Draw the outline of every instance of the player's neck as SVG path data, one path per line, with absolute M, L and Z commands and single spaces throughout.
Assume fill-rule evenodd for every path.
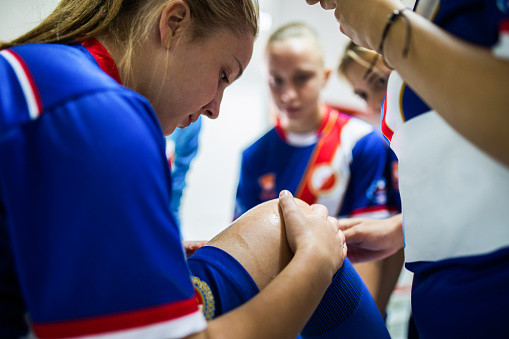
M 305 134 L 313 132 L 318 130 L 322 123 L 323 119 L 325 115 L 325 109 L 321 106 L 317 106 L 315 113 L 311 115 L 306 119 L 293 120 L 289 119 L 281 119 L 283 129 L 288 132 L 298 134 Z

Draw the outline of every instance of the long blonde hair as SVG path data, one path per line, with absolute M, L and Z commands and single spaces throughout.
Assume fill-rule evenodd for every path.
M 117 66 L 126 74 L 131 74 L 132 64 L 132 58 L 136 45 L 142 40 L 157 21 L 163 8 L 172 0 L 62 0 L 51 14 L 37 26 L 23 35 L 9 42 L 0 42 L 0 50 L 24 44 L 37 43 L 67 43 L 75 41 L 79 42 L 100 34 L 106 34 L 124 50 L 124 57 L 119 61 Z M 189 29 L 192 39 L 197 40 L 206 38 L 219 30 L 224 29 L 238 35 L 252 33 L 255 37 L 258 32 L 259 9 L 257 0 L 183 0 L 189 5 L 193 23 Z

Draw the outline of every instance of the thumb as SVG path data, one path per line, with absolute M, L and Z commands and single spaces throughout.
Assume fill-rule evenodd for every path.
M 290 222 L 300 217 L 302 213 L 298 207 L 292 194 L 286 190 L 282 190 L 279 195 L 279 206 L 281 209 L 282 215 L 285 222 Z

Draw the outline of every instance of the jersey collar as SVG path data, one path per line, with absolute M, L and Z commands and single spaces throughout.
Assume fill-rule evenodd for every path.
M 114 79 L 120 84 L 122 84 L 117 67 L 113 59 L 105 47 L 95 38 L 91 37 L 86 40 L 81 42 L 81 45 L 87 49 L 89 53 L 93 56 L 96 61 L 101 69 L 102 70 L 109 75 Z

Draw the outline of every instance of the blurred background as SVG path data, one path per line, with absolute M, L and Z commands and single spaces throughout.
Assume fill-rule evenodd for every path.
M 261 13 L 260 33 L 256 41 L 252 60 L 241 78 L 225 91 L 220 112 L 220 117 L 215 120 L 203 119 L 198 154 L 191 164 L 187 177 L 187 186 L 183 195 L 180 215 L 183 234 L 186 239 L 209 239 L 223 229 L 231 222 L 233 215 L 235 195 L 242 150 L 268 130 L 271 126 L 268 91 L 263 70 L 264 65 L 263 54 L 266 41 L 271 32 L 281 25 L 293 21 L 303 21 L 314 27 L 321 37 L 327 66 L 333 68 L 333 73 L 329 82 L 323 93 L 323 99 L 328 103 L 359 109 L 363 109 L 364 103 L 354 95 L 346 82 L 338 77 L 335 71 L 348 38 L 340 33 L 332 11 L 325 11 L 319 6 L 308 6 L 304 0 L 259 0 Z M 43 18 L 49 14 L 59 1 L 55 0 L 0 0 L 0 40 L 7 40 L 17 37 L 40 22 Z
M 182 198 L 180 215 L 183 236 L 187 240 L 207 240 L 228 226 L 232 220 L 238 179 L 241 151 L 272 127 L 272 123 L 269 111 L 270 104 L 264 72 L 264 50 L 266 41 L 271 32 L 281 25 L 294 21 L 302 21 L 312 26 L 320 35 L 325 54 L 325 64 L 333 70 L 329 83 L 322 94 L 324 102 L 338 106 L 358 110 L 364 110 L 364 102 L 355 96 L 346 81 L 338 77 L 336 69 L 348 40 L 340 31 L 332 11 L 325 11 L 318 5 L 310 6 L 303 0 L 259 0 L 261 14 L 260 33 L 256 41 L 252 60 L 241 78 L 225 91 L 221 107 L 219 118 L 215 120 L 203 119 L 198 154 L 192 163 L 186 179 L 187 185 Z M 54 8 L 59 1 L 53 0 L 0 0 L 0 40 L 8 40 L 18 36 L 37 24 Z M 392 338 L 405 338 L 409 309 L 409 286 L 412 278 L 405 269 L 391 301 L 388 314 L 388 325 Z M 402 1 L 411 8 L 414 1 Z

